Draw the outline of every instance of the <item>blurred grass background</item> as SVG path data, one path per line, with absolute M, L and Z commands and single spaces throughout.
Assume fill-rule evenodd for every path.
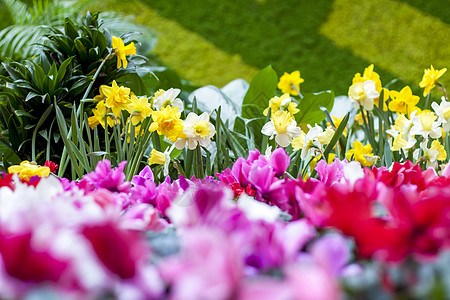
M 339 95 L 346 94 L 354 74 L 373 63 L 384 84 L 395 78 L 403 78 L 394 87 L 398 89 L 409 83 L 416 93 L 420 92 L 418 85 L 425 68 L 432 64 L 437 68 L 450 67 L 450 10 L 447 1 L 435 0 L 320 0 L 315 1 L 301 0 L 226 0 L 222 1 L 206 0 L 179 1 L 175 0 L 133 0 L 129 1 L 107 0 L 95 4 L 92 8 L 104 11 L 117 11 L 133 17 L 135 22 L 149 27 L 159 36 L 153 53 L 164 64 L 171 67 L 183 78 L 198 86 L 212 84 L 220 87 L 232 80 L 240 77 L 250 81 L 257 70 L 271 64 L 279 75 L 299 69 L 305 81 L 301 86 L 302 91 L 311 92 L 332 89 Z M 0 27 L 8 26 L 8 11 L 1 5 L 0 9 L 1 17 Z M 444 83 L 450 84 L 450 74 L 444 74 Z

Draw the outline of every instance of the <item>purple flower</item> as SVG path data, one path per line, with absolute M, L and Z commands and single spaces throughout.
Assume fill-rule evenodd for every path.
M 338 234 L 333 233 L 325 235 L 313 243 L 313 244 L 310 250 L 311 255 L 313 256 L 316 262 L 320 264 L 328 270 L 332 275 L 337 277 L 346 275 L 350 269 L 355 270 L 355 265 L 348 265 L 350 261 L 351 255 L 349 244 L 345 238 Z
M 113 170 L 111 168 L 111 162 L 106 159 L 97 164 L 95 171 L 85 175 L 83 178 L 89 183 L 93 184 L 97 188 L 104 188 L 109 190 L 112 192 L 119 192 L 128 193 L 130 190 L 130 182 L 125 181 L 125 175 L 123 172 L 127 161 L 120 162 L 118 167 Z
M 168 299 L 177 300 L 213 299 L 222 300 L 232 299 L 234 294 L 238 287 L 243 276 L 243 267 L 238 257 L 238 249 L 230 238 L 228 238 L 221 230 L 202 227 L 186 230 L 182 237 L 183 250 L 177 256 L 167 258 L 160 263 L 160 272 L 164 280 L 170 284 L 170 294 Z
M 287 156 L 285 149 L 280 147 L 273 151 L 270 157 L 270 164 L 274 170 L 277 177 L 284 175 L 290 163 L 290 158 L 288 154 Z
M 131 182 L 135 185 L 133 186 L 145 186 L 145 183 L 148 181 L 154 182 L 154 176 L 152 171 L 151 169 L 148 165 L 144 167 L 144 168 L 139 174 L 134 176 Z

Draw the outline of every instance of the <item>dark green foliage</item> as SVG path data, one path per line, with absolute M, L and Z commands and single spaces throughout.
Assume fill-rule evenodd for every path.
M 23 160 L 35 160 L 42 165 L 45 160 L 51 159 L 58 162 L 64 145 L 60 140 L 59 126 L 55 121 L 55 115 L 54 102 L 59 108 L 69 125 L 72 105 L 79 108 L 82 98 L 91 98 L 98 94 L 98 87 L 102 84 L 110 85 L 113 80 L 121 81 L 126 76 L 136 74 L 139 69 L 142 74 L 146 74 L 144 70 L 139 68 L 146 60 L 136 55 L 130 60 L 127 69 L 117 69 L 117 58 L 111 54 L 111 37 L 107 30 L 101 30 L 101 21 L 97 14 L 87 13 L 81 24 L 77 24 L 67 18 L 64 23 L 64 30 L 52 27 L 48 30 L 52 33 L 47 36 L 49 42 L 42 46 L 40 54 L 33 59 L 22 62 L 3 63 L 3 74 L 0 78 L 2 84 L 0 92 L 0 134 L 1 141 L 16 153 Z M 93 81 L 94 74 L 107 56 L 108 57 L 89 94 L 85 94 L 88 87 Z M 135 76 L 133 82 L 139 82 L 139 76 Z M 145 94 L 145 91 L 137 90 L 136 94 Z M 127 44 L 129 36 L 123 38 Z M 89 107 L 85 107 L 85 111 L 89 112 Z

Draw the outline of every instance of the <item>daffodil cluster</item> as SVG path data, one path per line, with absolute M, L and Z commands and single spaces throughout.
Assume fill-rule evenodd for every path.
M 374 144 L 377 145 L 383 135 L 387 138 L 391 151 L 397 152 L 404 160 L 413 158 L 419 162 L 424 162 L 426 166 L 437 165 L 437 161 L 444 161 L 447 157 L 444 145 L 445 139 L 444 134 L 450 131 L 450 104 L 447 100 L 445 89 L 437 80 L 445 73 L 446 69 L 436 70 L 433 66 L 425 71 L 419 86 L 425 89 L 423 95 L 427 97 L 423 110 L 418 107 L 421 98 L 413 94 L 412 90 L 409 86 L 405 86 L 399 91 L 382 88 L 380 76 L 373 70 L 375 66 L 371 65 L 361 74 L 356 74 L 349 89 L 349 98 L 354 104 L 356 109 L 362 109 L 354 120 L 363 126 L 368 143 L 364 146 L 357 139 L 353 144 L 353 149 L 347 151 L 346 158 L 356 160 L 365 166 L 370 166 L 380 158 L 372 153 Z M 439 103 L 434 101 L 429 105 L 430 92 L 437 84 L 444 94 Z M 377 137 L 374 127 L 374 118 L 381 118 L 379 125 L 384 127 L 377 129 L 385 132 L 379 132 Z M 373 113 L 374 106 L 378 106 L 382 94 L 383 110 L 379 109 L 376 117 Z M 378 151 L 382 151 L 383 144 L 381 142 Z M 371 126 L 367 123 L 372 120 Z

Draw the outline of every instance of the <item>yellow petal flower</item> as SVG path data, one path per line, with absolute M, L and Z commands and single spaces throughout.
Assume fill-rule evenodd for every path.
M 164 165 L 166 162 L 165 154 L 161 152 L 154 149 L 152 149 L 151 154 L 149 160 L 149 165 L 155 164 Z
M 438 156 L 437 154 L 436 160 L 441 161 L 445 160 L 447 158 L 447 154 L 443 145 L 437 140 L 433 140 L 431 145 L 430 150 L 434 150 L 438 151 Z
M 11 166 L 8 168 L 8 172 L 14 174 L 19 174 L 19 178 L 26 181 L 29 181 L 31 177 L 35 176 L 44 177 L 48 177 L 50 174 L 50 168 L 48 167 L 43 167 L 36 164 L 35 162 L 24 161 L 17 165 Z
M 123 40 L 120 38 L 113 36 L 112 39 L 112 48 L 115 49 L 117 58 L 117 69 L 120 69 L 123 63 L 123 68 L 126 69 L 128 61 L 127 63 L 126 55 L 136 55 L 136 47 L 135 47 L 133 42 L 132 41 L 129 45 L 125 46 Z
M 183 121 L 180 119 L 181 113 L 179 112 L 177 107 L 167 106 L 158 111 L 153 111 L 151 114 L 153 121 L 149 129 L 151 131 L 157 131 L 159 135 L 163 135 L 167 138 L 172 142 L 175 142 L 180 135 L 183 129 Z
M 118 117 L 120 116 L 120 112 L 127 109 L 131 102 L 130 97 L 130 89 L 123 86 L 118 86 L 115 80 L 114 80 L 111 87 L 103 84 L 100 88 L 101 93 L 105 96 L 105 106 L 111 109 L 115 116 Z
M 295 71 L 290 74 L 285 72 L 281 77 L 279 82 L 277 86 L 283 93 L 287 93 L 291 95 L 298 95 L 298 91 L 300 91 L 300 89 L 299 85 L 305 81 L 300 76 L 300 71 Z
M 372 146 L 369 144 L 365 146 L 363 146 L 358 140 L 354 140 L 356 141 L 352 144 L 353 148 L 346 153 L 346 158 L 349 160 L 354 160 L 360 162 L 361 166 L 371 166 L 377 160 L 371 160 L 366 159 L 370 156 L 375 156 L 372 152 Z
M 437 81 L 447 70 L 446 68 L 440 69 L 442 70 L 437 70 L 431 65 L 431 69 L 425 69 L 423 77 L 419 85 L 422 88 L 424 88 L 424 91 L 423 96 L 426 97 L 435 86 L 435 85 Z

